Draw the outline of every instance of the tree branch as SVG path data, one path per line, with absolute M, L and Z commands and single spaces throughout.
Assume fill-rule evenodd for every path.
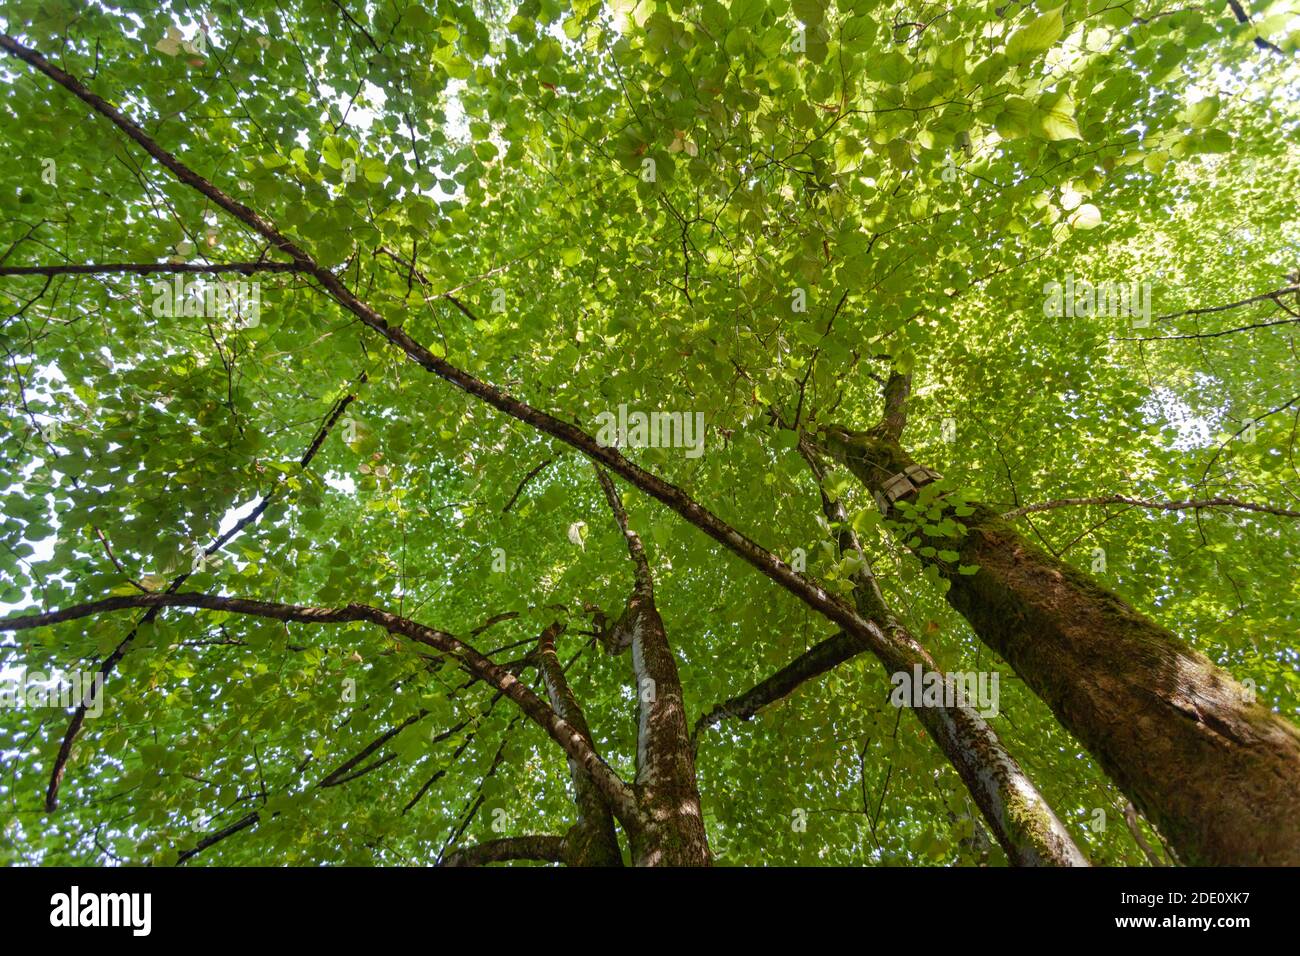
M 1228 0 L 1228 4 L 1239 22 L 1246 25 L 1252 25 L 1252 22 L 1239 0 Z M 1280 55 L 1285 55 L 1285 51 L 1269 41 L 1257 35 L 1253 40 L 1257 48 L 1270 51 Z
M 880 426 L 884 433 L 895 440 L 899 440 L 906 425 L 907 415 L 906 403 L 911 391 L 912 376 L 892 369 L 883 391 L 884 403 L 884 412 Z
M 1139 823 L 1136 809 L 1131 801 L 1126 801 L 1124 809 L 1124 819 L 1131 835 L 1151 866 L 1160 867 L 1167 865 L 1142 834 Z
M 1151 509 L 1171 511 L 1217 508 L 1234 508 L 1286 517 L 1300 518 L 1300 511 L 1278 508 L 1230 497 L 1216 497 L 1204 499 L 1179 501 L 1158 501 L 1141 499 L 1124 495 L 1111 495 L 1060 499 L 1021 507 L 1002 514 L 1003 518 L 1009 519 L 1029 514 L 1073 506 L 1121 504 Z
M 440 865 L 446 867 L 480 866 L 492 863 L 522 860 L 562 863 L 566 861 L 566 840 L 565 836 L 545 835 L 528 835 L 497 839 L 458 850 L 448 855 Z
M 884 642 L 880 629 L 862 618 L 849 604 L 810 580 L 690 498 L 682 490 L 634 464 L 614 448 L 603 446 L 580 428 L 519 401 L 488 382 L 476 378 L 430 352 L 398 327 L 390 326 L 375 310 L 357 298 L 343 283 L 251 209 L 234 200 L 176 160 L 113 107 L 63 71 L 7 35 L 0 35 L 0 47 L 46 74 L 110 120 L 176 176 L 253 229 L 304 268 L 340 304 L 420 366 L 506 414 L 573 447 L 599 465 L 603 465 L 666 506 L 849 633 L 876 646 Z
M 578 815 L 577 823 L 571 832 L 573 865 L 621 866 L 622 859 L 612 817 L 606 801 L 586 771 L 577 761 L 570 759 L 569 764 Z M 592 750 L 596 749 L 583 711 L 567 680 L 556 650 L 556 638 L 565 628 L 563 622 L 556 622 L 543 630 L 538 639 L 537 654 L 538 666 L 553 709 L 579 732 Z
M 507 503 L 502 509 L 503 513 L 508 513 L 511 509 L 528 483 L 533 479 L 545 468 L 553 462 L 554 458 L 547 458 L 526 474 L 517 486 L 513 494 Z
M 645 829 L 652 837 L 643 844 L 638 833 L 629 833 L 636 865 L 708 865 L 710 858 L 702 817 L 691 742 L 679 674 L 662 618 L 655 604 L 652 573 L 639 534 L 631 528 L 618 491 L 606 473 L 596 465 L 597 477 L 635 566 L 636 585 L 627 602 L 624 613 L 614 630 L 613 650 L 630 647 L 638 711 L 636 787 Z
M 163 593 L 112 597 L 51 612 L 0 619 L 0 630 L 27 630 L 127 608 L 191 607 L 250 615 L 289 622 L 327 624 L 366 621 L 440 651 L 511 699 L 573 758 L 588 771 L 621 819 L 624 813 L 635 821 L 635 802 L 629 789 L 592 749 L 577 730 L 540 699 L 508 669 L 494 663 L 453 636 L 371 606 L 353 603 L 340 608 L 310 607 L 199 593 Z
M 182 865 L 194 856 L 213 845 L 243 830 L 256 824 L 260 821 L 260 811 L 254 811 L 230 825 L 204 837 L 193 848 L 181 852 L 176 860 L 177 865 Z
M 1221 312 L 1262 301 L 1271 301 L 1284 311 L 1294 315 L 1281 301 L 1281 296 L 1289 294 L 1300 294 L 1300 285 L 1292 285 L 1235 302 L 1217 306 L 1193 309 L 1156 317 L 1157 320 L 1168 320 L 1194 315 L 1201 315 Z M 1289 319 L 1255 323 L 1229 329 L 1211 332 L 1139 337 L 1120 337 L 1117 341 L 1134 341 L 1138 342 L 1205 339 L 1214 338 L 1251 330 L 1300 323 L 1300 316 Z
M 46 812 L 57 810 L 59 790 L 74 743 L 84 723 L 87 708 L 83 701 L 78 705 L 61 741 L 51 772 L 45 799 Z M 267 492 L 250 512 L 238 521 L 226 532 L 215 539 L 203 552 L 204 557 L 210 556 L 261 517 L 283 485 L 278 483 Z M 337 401 L 300 460 L 300 467 L 306 468 L 322 446 L 330 431 L 346 409 L 356 398 L 356 393 L 350 393 Z M 152 622 L 159 609 L 155 606 L 150 609 L 131 629 L 110 655 L 101 662 L 99 672 L 105 682 L 128 650 L 140 627 Z M 174 593 L 190 576 L 191 572 L 184 572 L 170 582 L 166 593 Z M 364 384 L 368 375 L 363 371 L 359 377 L 359 383 Z
M 829 671 L 866 650 L 861 642 L 841 631 L 813 646 L 781 669 L 744 692 L 717 705 L 698 719 L 692 734 L 692 746 L 697 749 L 699 733 L 730 717 L 748 721 L 763 708 L 789 695 L 802 685 Z
M 966 702 L 950 707 L 914 707 L 916 717 L 958 773 L 1011 861 L 1019 865 L 1087 866 L 1087 861 L 1065 828 L 988 724 Z M 782 670 L 737 699 L 743 707 L 761 707 L 864 650 L 871 650 L 890 673 L 936 672 L 946 685 L 947 679 L 925 647 L 904 626 L 886 604 L 842 504 L 831 500 L 824 490 L 825 471 L 811 442 L 801 435 L 798 447 L 819 485 L 823 511 L 832 527 L 837 528 L 840 553 L 856 555 L 861 565 L 852 575 L 857 609 L 871 627 L 870 640 L 842 634 L 821 642 Z
M 242 262 L 238 263 L 141 263 L 45 265 L 12 267 L 0 267 L 0 276 L 91 274 L 219 274 L 235 272 L 247 275 L 258 272 L 295 273 L 305 271 L 297 263 L 265 262 Z

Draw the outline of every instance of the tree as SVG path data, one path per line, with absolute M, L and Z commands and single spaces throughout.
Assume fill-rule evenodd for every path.
M 0 556 L 4 672 L 22 705 L 2 712 L 8 859 L 47 862 L 557 862 L 580 866 L 736 863 L 1299 863 L 1296 620 L 1295 341 L 1300 289 L 1294 216 L 1296 101 L 1296 23 L 1262 4 L 1212 11 L 972 4 L 919 16 L 889 5 L 798 3 L 259 4 L 68 6 L 19 0 L 6 12 L 3 225 L 6 474 Z M 75 674 L 103 693 L 49 698 Z

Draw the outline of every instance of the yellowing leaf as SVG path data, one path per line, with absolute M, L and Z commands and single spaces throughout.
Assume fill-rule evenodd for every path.
M 154 48 L 169 56 L 176 56 L 185 45 L 184 36 L 175 26 L 169 26 L 165 36 L 156 43 Z

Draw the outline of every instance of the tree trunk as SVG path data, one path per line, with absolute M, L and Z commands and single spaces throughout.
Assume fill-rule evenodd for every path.
M 965 528 L 962 539 L 934 538 L 918 531 L 917 557 L 932 565 L 951 583 L 946 600 L 969 621 L 982 641 L 1002 656 L 1165 837 L 1186 865 L 1300 865 L 1300 731 L 1259 703 L 1231 676 L 1080 571 L 1056 559 L 1022 537 L 992 509 L 975 503 L 969 516 L 945 512 Z M 880 430 L 858 434 L 833 425 L 817 437 L 821 447 L 840 459 L 873 494 L 884 495 L 887 482 L 916 463 Z M 958 551 L 959 560 L 951 562 L 918 553 L 925 547 Z M 979 566 L 973 575 L 959 574 L 958 565 Z M 898 518 L 897 502 L 887 505 Z M 915 498 L 914 490 L 896 500 Z
M 711 862 L 696 779 L 693 753 L 680 680 L 661 616 L 654 603 L 653 583 L 641 539 L 630 527 L 618 493 L 609 477 L 597 468 L 597 474 L 636 567 L 636 585 L 619 622 L 614 626 L 609 649 L 615 652 L 631 647 L 638 715 L 635 791 L 641 819 L 640 832 L 629 832 L 635 866 L 708 866 Z
M 921 724 L 958 773 L 1013 865 L 1029 866 L 1088 866 L 1088 861 L 1040 793 L 978 712 L 968 705 L 913 708 Z M 841 554 L 855 554 L 862 565 L 852 576 L 856 608 L 866 625 L 865 636 L 844 631 L 822 641 L 749 690 L 718 705 L 698 720 L 695 735 L 729 716 L 747 720 L 764 707 L 788 695 L 798 687 L 865 651 L 871 652 L 890 675 L 901 672 L 911 675 L 918 666 L 924 674 L 942 674 L 928 651 L 888 608 L 842 505 L 821 491 L 822 509 L 829 523 L 838 527 L 837 540 Z M 801 440 L 800 448 L 820 486 L 824 479 L 824 469 L 813 448 Z
M 1031 866 L 1088 866 L 1088 862 L 1058 817 L 989 725 L 969 703 L 958 702 L 952 707 L 912 707 L 919 721 L 952 764 L 1013 864 Z M 838 543 L 841 554 L 856 554 L 862 566 L 853 576 L 855 602 L 860 615 L 880 628 L 889 639 L 876 654 L 888 673 L 941 672 L 931 655 L 894 614 L 885 601 L 842 504 L 830 500 L 823 489 L 821 493 L 823 511 L 829 522 L 839 526 Z M 820 483 L 824 472 L 808 448 L 805 455 Z
M 606 801 L 591 776 L 579 762 L 569 756 L 568 761 L 578 815 L 577 821 L 566 836 L 564 859 L 568 866 L 622 866 L 622 858 L 611 812 Z M 553 709 L 576 730 L 594 750 L 594 745 L 585 716 L 564 675 L 564 670 L 556 653 L 555 638 L 565 628 L 560 622 L 545 629 L 539 637 L 538 650 L 539 668 Z

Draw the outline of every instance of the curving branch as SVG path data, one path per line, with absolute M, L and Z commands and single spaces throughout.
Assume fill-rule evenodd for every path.
M 1003 513 L 1002 517 L 1008 519 L 1064 507 L 1098 505 L 1121 504 L 1164 511 L 1195 510 L 1217 508 L 1233 508 L 1279 516 L 1300 518 L 1300 511 L 1279 508 L 1230 497 L 1216 497 L 1204 499 L 1179 501 L 1160 501 L 1141 499 L 1124 495 L 1110 495 L 1059 499 L 1025 506 Z
M 493 863 L 523 860 L 566 863 L 566 837 L 553 835 L 527 835 L 497 839 L 457 850 L 448 855 L 439 866 L 448 867 L 480 866 Z
M 1162 867 L 1167 865 L 1146 839 L 1142 832 L 1139 824 L 1137 810 L 1131 801 L 1126 801 L 1123 814 L 1126 825 L 1131 835 L 1151 866 Z
M 84 725 L 87 709 L 84 702 L 77 706 L 63 737 L 52 768 L 45 798 L 45 810 L 52 813 L 58 807 L 58 795 L 74 743 Z M 254 508 L 223 534 L 219 535 L 203 552 L 204 557 L 214 554 L 251 524 L 257 521 L 270 505 L 283 486 L 278 483 L 258 501 Z M 336 401 L 329 414 L 300 459 L 300 467 L 307 468 L 344 412 L 358 396 L 353 391 Z M 129 649 L 141 626 L 151 623 L 158 610 L 156 606 L 150 609 L 131 629 L 119 644 L 100 664 L 99 673 L 105 682 Z M 169 583 L 166 593 L 174 593 L 190 576 L 192 572 L 183 572 Z M 367 374 L 363 371 L 358 379 L 359 385 L 368 382 Z
M 524 713 L 552 737 L 570 757 L 579 763 L 592 777 L 620 819 L 636 819 L 635 799 L 627 786 L 588 744 L 581 734 L 519 680 L 511 670 L 493 662 L 452 635 L 374 607 L 355 603 L 336 608 L 312 607 L 192 592 L 174 592 L 154 594 L 118 596 L 44 613 L 0 619 L 0 630 L 16 631 L 43 627 L 128 608 L 188 607 L 224 611 L 297 623 L 331 624 L 363 621 L 377 624 L 389 632 L 438 650 L 515 702 Z
M 1209 339 L 1252 330 L 1300 323 L 1300 317 L 1282 302 L 1283 295 L 1300 295 L 1300 285 L 1291 285 L 1234 302 L 1216 306 L 1190 309 L 1180 312 L 1156 317 L 1157 320 L 1177 319 L 1182 317 L 1217 313 L 1264 301 L 1270 301 L 1293 317 L 1288 319 L 1260 322 L 1213 332 L 1164 335 L 1138 337 L 1132 336 L 1118 338 L 1118 341 L 1135 341 L 1140 342 Z

